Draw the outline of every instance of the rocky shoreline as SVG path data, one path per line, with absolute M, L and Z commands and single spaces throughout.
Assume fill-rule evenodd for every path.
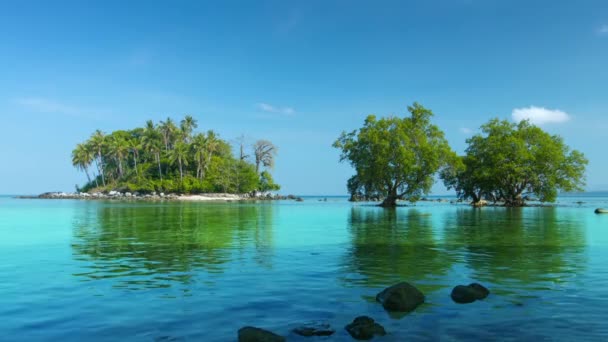
M 285 196 L 269 194 L 240 194 L 218 193 L 184 194 L 165 193 L 161 192 L 159 193 L 155 192 L 143 194 L 136 192 L 122 192 L 113 190 L 108 192 L 94 192 L 90 193 L 84 192 L 73 193 L 65 192 L 46 192 L 36 196 L 18 196 L 15 198 L 28 199 L 67 199 L 90 200 L 137 200 L 160 201 L 219 201 L 223 202 L 261 200 L 285 200 L 304 201 L 301 197 L 290 195 Z

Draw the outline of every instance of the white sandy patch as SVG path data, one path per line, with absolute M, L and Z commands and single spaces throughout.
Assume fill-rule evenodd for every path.
M 240 200 L 244 199 L 242 196 L 234 194 L 200 194 L 196 195 L 184 195 L 176 197 L 178 200 L 193 201 L 225 201 Z

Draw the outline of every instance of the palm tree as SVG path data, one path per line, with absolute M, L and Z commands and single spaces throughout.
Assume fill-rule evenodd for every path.
M 104 133 L 99 130 L 96 130 L 91 137 L 87 143 L 87 144 L 97 155 L 97 159 L 96 163 L 97 163 L 98 170 L 102 178 L 102 183 L 105 188 L 104 166 L 103 160 L 102 151 L 106 144 L 106 139 Z
M 260 163 L 265 167 L 270 167 L 271 169 L 274 165 L 274 157 L 277 153 L 277 149 L 275 145 L 271 142 L 267 140 L 257 140 L 253 147 L 254 151 L 256 172 L 259 174 Z
M 87 177 L 88 183 L 91 183 L 91 179 L 88 170 L 88 168 L 94 159 L 94 155 L 90 149 L 88 149 L 86 145 L 82 144 L 78 144 L 72 152 L 72 164 L 78 169 L 85 172 Z
M 158 167 L 159 177 L 162 182 L 162 170 L 161 165 L 160 154 L 162 150 L 162 143 L 160 134 L 156 130 L 148 131 L 147 129 L 142 137 L 142 146 L 143 150 L 148 152 L 153 155 Z
M 139 152 L 142 148 L 142 146 L 141 142 L 139 138 L 133 138 L 129 140 L 127 144 L 130 152 L 132 153 L 134 163 L 134 167 L 137 175 L 139 174 L 138 172 L 137 165 L 137 161 L 139 157 Z
M 203 180 L 203 170 L 205 166 L 207 158 L 207 140 L 204 134 L 199 133 L 193 136 L 192 143 L 193 152 L 194 159 L 197 164 L 196 178 Z
M 185 142 L 189 143 L 190 141 L 191 135 L 194 129 L 196 129 L 198 126 L 197 120 L 195 119 L 190 115 L 186 115 L 182 121 L 180 123 L 181 134 L 184 141 Z
M 201 179 L 204 178 L 204 171 L 209 168 L 213 156 L 217 151 L 220 145 L 220 141 L 214 131 L 210 130 L 207 133 L 205 140 L 205 155 L 206 159 L 204 167 L 201 171 Z
M 180 175 L 180 181 L 183 181 L 183 165 L 188 166 L 188 154 L 189 150 L 188 145 L 182 142 L 177 142 L 174 147 L 169 153 L 169 158 L 171 162 L 179 167 Z
M 120 137 L 114 137 L 110 142 L 109 147 L 109 151 L 110 155 L 114 157 L 118 165 L 118 170 L 119 176 L 121 179 L 124 175 L 124 171 L 122 162 L 125 157 L 129 152 L 129 146 L 128 142 L 124 139 Z
M 142 146 L 144 150 L 149 152 L 153 154 L 158 167 L 159 177 L 162 182 L 162 172 L 160 155 L 162 148 L 162 134 L 156 128 L 152 120 L 148 120 L 146 123 L 146 126 L 144 130 L 144 134 L 142 137 Z
M 178 131 L 178 129 L 175 125 L 172 119 L 169 117 L 164 121 L 160 121 L 159 129 L 162 135 L 165 146 L 165 150 L 168 151 L 173 144 L 176 135 Z

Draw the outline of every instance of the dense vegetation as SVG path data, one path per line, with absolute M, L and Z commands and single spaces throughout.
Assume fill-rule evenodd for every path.
M 451 149 L 441 130 L 430 122 L 433 113 L 419 104 L 415 103 L 407 109 L 412 116 L 403 118 L 393 117 L 378 119 L 373 115 L 368 116 L 362 128 L 349 133 L 343 132 L 333 146 L 342 150 L 341 161 L 348 160 L 357 172 L 348 182 L 348 189 L 352 199 L 363 198 L 383 198 L 382 206 L 395 206 L 398 199 L 418 200 L 422 195 L 429 192 L 434 181 L 434 176 L 441 168 L 446 167 L 450 161 L 456 159 L 456 155 Z
M 192 116 L 186 116 L 178 125 L 170 118 L 157 124 L 150 120 L 146 122 L 146 126 L 129 130 L 118 130 L 106 135 L 97 129 L 87 141 L 76 146 L 72 153 L 72 162 L 74 166 L 86 173 L 88 182 L 80 191 L 117 189 L 126 191 L 147 193 L 154 192 L 198 193 L 211 192 L 240 193 L 263 192 L 278 190 L 279 186 L 275 184 L 269 170 L 273 167 L 277 149 L 269 140 L 259 140 L 252 146 L 253 162 L 250 162 L 243 141 L 240 142 L 238 158 L 234 156 L 231 145 L 211 130 L 204 133 L 196 132 L 197 122 Z
M 467 140 L 468 146 L 466 153 L 451 169 L 446 169 L 443 177 L 448 188 L 454 188 L 461 199 L 470 199 L 477 204 L 483 199 L 503 203 L 508 206 L 519 206 L 524 205 L 526 197 L 534 196 L 544 202 L 554 202 L 559 191 L 581 191 L 584 184 L 584 173 L 588 160 L 578 151 L 569 149 L 561 137 L 549 134 L 525 120 L 517 124 L 493 119 L 481 127 L 482 134 L 478 134 Z
M 473 204 L 481 204 L 484 200 L 511 206 L 522 206 L 530 196 L 536 196 L 541 202 L 554 202 L 559 191 L 569 191 L 582 190 L 587 160 L 581 152 L 569 148 L 559 136 L 551 135 L 527 121 L 522 121 L 518 124 L 494 119 L 481 127 L 482 133 L 467 140 L 468 147 L 464 156 L 458 157 L 450 148 L 441 130 L 430 123 L 431 111 L 416 103 L 408 108 L 411 116 L 402 118 L 394 117 L 379 119 L 372 115 L 368 116 L 362 128 L 349 133 L 343 133 L 333 145 L 341 150 L 341 161 L 348 160 L 357 173 L 348 180 L 347 187 L 352 200 L 383 199 L 382 206 L 394 207 L 399 199 L 406 199 L 413 202 L 429 192 L 437 174 L 444 182 L 448 189 L 455 189 L 459 198 L 472 200 Z

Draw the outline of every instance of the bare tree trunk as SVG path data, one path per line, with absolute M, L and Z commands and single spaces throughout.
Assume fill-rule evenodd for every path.
M 136 175 L 140 175 L 138 173 L 137 162 L 137 158 L 135 152 L 133 155 L 134 163 L 134 165 L 136 173 Z
M 180 178 L 180 182 L 183 182 L 183 177 L 182 162 L 180 158 L 178 161 L 179 162 Z
M 99 171 L 101 175 L 102 179 L 102 183 L 105 188 L 106 185 L 104 173 L 103 165 L 103 161 L 102 157 L 101 152 L 102 151 L 98 150 L 98 154 L 99 162 L 98 167 L 99 165 Z
M 90 184 L 91 180 L 88 170 L 88 167 L 85 167 L 84 170 L 88 180 L 88 184 L 89 182 Z
M 397 199 L 398 199 L 396 186 L 394 189 L 389 190 L 389 191 L 386 197 L 380 205 L 382 207 L 395 207 L 397 204 Z
M 119 177 L 122 178 L 123 176 L 122 161 L 121 159 L 117 157 L 116 160 L 117 158 L 118 165 L 118 169 Z

